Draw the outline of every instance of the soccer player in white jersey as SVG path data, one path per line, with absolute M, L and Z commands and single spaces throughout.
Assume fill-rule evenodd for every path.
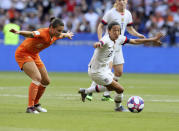
M 102 37 L 102 39 L 98 42 L 94 43 L 94 48 L 96 48 L 94 52 L 93 56 L 88 66 L 88 73 L 91 79 L 97 84 L 102 86 L 95 86 L 86 89 L 82 88 L 79 89 L 79 93 L 81 94 L 82 101 L 85 102 L 85 97 L 86 99 L 87 94 L 97 92 L 111 91 L 115 91 L 117 93 L 114 99 L 116 107 L 115 106 L 115 111 L 125 112 L 129 110 L 127 110 L 121 105 L 123 93 L 124 89 L 122 85 L 120 85 L 116 80 L 115 82 L 114 76 L 110 68 L 109 69 L 109 65 L 114 56 L 115 50 L 115 48 L 119 45 L 123 45 L 127 43 L 130 43 L 136 45 L 148 42 L 152 42 L 156 43 L 161 44 L 160 39 L 162 35 L 163 34 L 159 33 L 154 37 L 146 39 L 147 38 L 141 39 L 128 39 L 126 36 L 120 35 L 121 30 L 120 29 L 120 24 L 116 22 L 110 22 L 108 26 L 108 34 Z
M 127 27 L 127 30 L 131 35 L 136 36 L 140 38 L 145 38 L 145 36 L 139 33 L 134 29 L 132 25 L 133 25 L 132 15 L 131 15 L 130 11 L 126 9 L 126 7 L 128 0 L 116 0 L 116 1 L 113 8 L 106 12 L 101 22 L 98 26 L 98 39 L 100 40 L 102 37 L 102 33 L 104 26 L 109 24 L 110 22 L 114 21 L 119 23 L 121 28 L 121 35 L 125 35 L 124 34 Z M 124 59 L 123 57 L 122 46 L 120 45 L 119 44 L 116 48 L 114 55 L 114 57 L 110 65 L 110 68 L 112 68 L 113 66 L 115 78 L 117 80 L 122 76 L 123 70 Z M 102 99 L 104 101 L 112 101 L 114 100 L 110 97 L 110 93 L 107 91 L 105 92 L 104 93 Z M 92 94 L 89 94 L 87 97 L 88 100 L 92 100 Z M 100 86 L 93 82 L 92 82 L 91 86 Z M 108 34 L 107 30 L 105 34 L 105 35 Z

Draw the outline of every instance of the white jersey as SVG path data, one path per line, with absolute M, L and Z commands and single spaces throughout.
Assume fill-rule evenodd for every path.
M 116 45 L 118 44 L 123 45 L 128 42 L 128 40 L 126 36 L 122 36 L 121 34 L 115 42 L 110 39 L 109 35 L 105 35 L 100 41 L 101 44 L 103 48 L 96 48 L 94 52 L 93 56 L 88 66 L 89 66 L 89 69 L 91 73 L 94 73 L 101 72 L 105 71 L 109 69 L 109 64 L 113 58 L 114 56 L 114 50 Z
M 132 16 L 129 10 L 125 9 L 124 14 L 121 13 L 116 10 L 116 8 L 113 8 L 111 9 L 105 13 L 101 22 L 105 25 L 107 25 L 113 21 L 118 22 L 120 24 L 121 30 L 121 35 L 124 35 L 125 31 L 127 26 L 129 26 L 133 24 Z M 107 31 L 106 32 L 107 34 Z

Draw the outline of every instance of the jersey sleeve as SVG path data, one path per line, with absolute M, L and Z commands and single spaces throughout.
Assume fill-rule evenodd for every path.
M 39 30 L 35 31 L 32 31 L 33 33 L 34 38 L 38 38 L 43 36 L 44 32 L 43 34 L 43 31 Z
M 130 39 L 129 39 L 125 36 L 121 36 L 123 35 L 119 36 L 118 41 L 117 39 L 118 44 L 122 45 L 126 45 L 124 44 L 129 43 Z
M 106 12 L 101 21 L 101 22 L 103 25 L 107 25 L 110 19 L 110 11 Z
M 63 36 L 58 36 L 60 37 L 56 37 L 56 40 L 66 38 Z
M 127 26 L 132 26 L 133 24 L 132 14 L 128 11 L 128 21 Z
M 103 47 L 107 42 L 107 37 L 105 36 L 104 35 L 100 41 L 99 41 Z

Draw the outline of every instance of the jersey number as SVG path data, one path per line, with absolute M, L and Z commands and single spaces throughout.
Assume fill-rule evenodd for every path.
M 113 53 L 113 51 L 110 51 L 110 52 L 107 57 L 111 57 Z

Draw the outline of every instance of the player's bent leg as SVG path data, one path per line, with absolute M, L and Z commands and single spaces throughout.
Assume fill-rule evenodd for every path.
M 24 64 L 22 68 L 27 75 L 33 80 L 36 81 L 41 82 L 41 75 L 35 63 L 33 62 L 28 62 L 24 63 Z
M 111 84 L 107 85 L 106 86 L 109 91 L 116 91 L 116 93 L 121 94 L 119 93 L 123 93 L 124 89 L 122 86 L 123 85 L 121 85 L 117 82 L 113 80 Z
M 112 90 L 116 91 L 117 94 L 116 95 L 114 100 L 115 102 L 115 107 L 116 105 L 115 110 L 115 111 L 126 112 L 128 112 L 128 110 L 127 110 L 121 105 L 123 97 L 123 93 L 124 89 L 119 83 L 113 80 L 111 84 L 106 86 L 108 90 Z
M 48 73 L 45 66 L 41 67 L 43 68 L 38 68 L 41 75 L 42 80 L 41 78 L 41 84 L 44 85 L 49 85 L 50 83 L 50 79 L 48 75 Z
M 105 86 L 97 85 L 96 86 L 92 88 L 92 87 L 86 89 L 82 88 L 78 89 L 80 90 L 77 92 L 81 94 L 81 98 L 84 103 L 85 101 L 85 100 L 88 94 L 92 93 L 97 92 L 97 93 L 107 91 L 107 88 Z
M 29 87 L 29 95 L 28 100 L 29 98 L 28 102 L 29 100 L 28 105 L 28 107 L 26 111 L 26 113 L 31 113 L 38 114 L 38 111 L 36 111 L 34 106 L 35 104 L 35 99 L 37 95 L 38 89 L 39 84 L 40 86 L 41 77 L 40 72 L 39 72 L 37 67 L 35 63 L 33 61 L 31 62 L 26 62 L 23 66 L 22 68 L 27 75 L 32 79 L 32 82 Z
M 91 85 L 88 89 L 85 89 L 89 92 L 94 92 L 92 91 L 97 89 L 95 88 L 101 88 L 102 86 L 103 85 L 99 85 L 97 84 L 93 81 Z M 105 91 L 103 97 L 102 96 L 102 101 L 113 101 L 113 100 L 110 96 L 110 95 L 109 91 Z M 90 101 L 91 101 L 93 97 L 92 98 L 92 93 L 88 93 L 90 94 L 87 94 L 86 99 Z M 105 87 L 104 88 L 105 90 Z
M 41 75 L 42 79 L 41 78 L 41 83 L 38 88 L 38 92 L 35 100 L 35 109 L 40 112 L 47 112 L 47 109 L 43 108 L 39 102 L 40 99 L 43 95 L 47 86 L 50 84 L 50 78 L 49 77 L 46 69 L 44 65 L 43 67 L 39 68 L 39 71 Z

